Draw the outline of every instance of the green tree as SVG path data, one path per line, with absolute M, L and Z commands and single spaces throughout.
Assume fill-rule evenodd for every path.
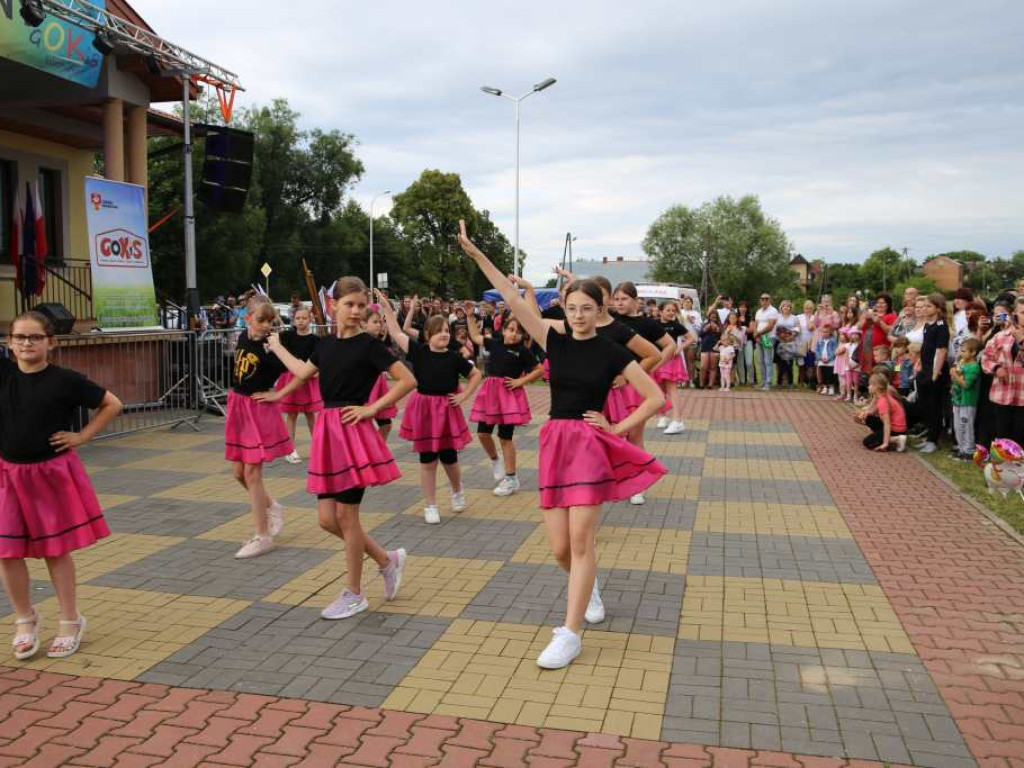
M 779 223 L 765 214 L 756 196 L 746 196 L 737 200 L 730 197 L 719 197 L 696 208 L 679 205 L 666 210 L 650 227 L 643 242 L 643 248 L 652 263 L 651 276 L 656 280 L 700 285 L 703 267 L 702 252 L 707 250 L 710 270 L 718 291 L 742 298 L 751 297 L 764 290 L 784 296 L 795 293 L 796 276 L 789 266 L 789 242 Z
M 868 294 L 872 294 L 884 291 L 890 292 L 898 282 L 911 279 L 917 270 L 916 262 L 891 247 L 886 247 L 872 253 L 860 267 L 860 288 Z

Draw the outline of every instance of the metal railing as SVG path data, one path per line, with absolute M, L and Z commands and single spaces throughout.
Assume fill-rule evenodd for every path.
M 15 279 L 15 315 L 41 303 L 61 303 L 75 316 L 76 320 L 90 320 L 94 318 L 92 294 L 92 273 L 89 259 L 71 258 L 55 259 L 50 257 L 41 265 L 34 257 L 26 256 L 25 258 L 43 269 L 45 273 L 44 289 L 40 295 L 25 295 L 19 282 Z

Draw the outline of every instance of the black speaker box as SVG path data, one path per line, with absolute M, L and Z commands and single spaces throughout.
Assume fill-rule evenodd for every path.
M 75 321 L 74 315 L 61 303 L 42 303 L 34 306 L 33 311 L 41 313 L 49 319 L 57 335 L 66 335 L 72 333 Z
M 205 157 L 200 188 L 201 197 L 208 207 L 218 212 L 231 213 L 240 213 L 243 209 L 251 182 L 254 141 L 253 133 L 209 124 L 206 129 Z

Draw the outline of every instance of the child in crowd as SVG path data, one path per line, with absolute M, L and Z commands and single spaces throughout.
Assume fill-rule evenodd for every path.
M 894 340 L 891 349 L 891 356 L 894 372 L 894 384 L 902 396 L 906 397 L 907 392 L 904 389 L 904 376 L 905 364 L 909 362 L 909 343 L 905 337 L 899 337 Z
M 41 617 L 33 606 L 31 581 L 25 558 L 44 558 L 56 593 L 59 609 L 59 630 L 46 655 L 51 658 L 63 658 L 74 654 L 80 646 L 87 622 L 77 609 L 75 565 L 71 553 L 110 535 L 98 498 L 76 450 L 95 436 L 123 409 L 119 398 L 77 372 L 48 363 L 48 353 L 56 344 L 51 322 L 39 312 L 26 312 L 13 320 L 8 337 L 10 357 L 0 358 L 0 511 L 0 565 L 4 586 L 15 614 L 14 657 L 23 661 L 39 652 Z M 70 431 L 79 408 L 97 409 L 94 417 L 78 432 Z
M 304 382 L 287 396 L 278 401 L 278 407 L 285 416 L 289 436 L 294 446 L 298 415 L 304 413 L 310 435 L 313 433 L 316 415 L 323 407 L 318 380 L 314 377 Z M 292 313 L 293 331 L 281 334 L 281 341 L 293 356 L 303 361 L 308 360 L 317 344 L 318 336 L 312 332 L 312 314 L 309 308 L 301 306 Z M 276 389 L 282 389 L 289 384 L 294 377 L 292 373 L 286 370 L 282 373 L 277 382 Z M 298 464 L 301 459 L 296 449 L 285 457 L 289 463 Z
M 372 337 L 381 341 L 387 348 L 389 339 L 386 327 L 377 305 L 371 305 L 367 310 L 366 319 L 363 325 L 364 330 Z M 380 435 L 386 441 L 398 412 L 398 405 L 396 403 L 379 410 L 374 417 Z M 369 396 L 368 403 L 373 403 L 387 395 L 389 391 L 387 371 L 380 371 Z
M 953 423 L 957 446 L 953 455 L 956 459 L 965 461 L 971 459 L 975 450 L 975 432 L 974 427 L 980 391 L 980 366 L 978 359 L 982 346 L 978 338 L 968 337 L 961 343 L 959 358 L 955 366 L 951 370 Z
M 868 389 L 872 400 L 866 408 L 857 412 L 855 419 L 873 431 L 862 441 L 865 448 L 878 451 L 886 451 L 894 449 L 899 453 L 906 450 L 907 432 L 906 414 L 903 403 L 891 387 L 887 373 L 880 372 L 870 375 Z
M 857 344 L 851 340 L 854 329 L 850 326 L 844 326 L 839 329 L 838 341 L 834 366 L 834 373 L 838 380 L 839 390 L 837 401 L 853 401 L 853 390 L 851 386 L 851 381 L 856 382 L 857 367 L 853 359 Z
M 720 391 L 731 391 L 732 371 L 736 356 L 735 339 L 732 335 L 726 334 L 720 339 L 718 352 L 719 356 L 719 368 L 721 379 Z
M 872 347 L 873 366 L 873 370 L 882 367 L 887 371 L 891 381 L 895 381 L 895 367 L 891 359 L 891 350 L 889 346 Z
M 835 375 L 834 368 L 836 360 L 837 342 L 832 325 L 826 324 L 820 330 L 820 337 L 814 351 L 817 369 L 817 379 L 819 383 L 818 393 L 822 395 L 835 395 Z
M 916 393 L 915 380 L 920 363 L 921 347 L 921 343 L 912 342 L 907 345 L 907 356 L 905 361 L 901 363 L 900 372 L 900 389 L 902 394 L 909 399 Z M 917 399 L 915 394 L 913 399 Z

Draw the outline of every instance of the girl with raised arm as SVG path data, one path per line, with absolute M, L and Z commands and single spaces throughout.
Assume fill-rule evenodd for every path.
M 509 281 L 467 237 L 464 223 L 460 223 L 460 245 L 501 293 L 520 325 L 547 351 L 551 377 L 551 414 L 540 433 L 539 481 L 540 501 L 555 559 L 569 575 L 568 599 L 565 625 L 554 630 L 554 637 L 536 661 L 541 668 L 556 669 L 569 665 L 582 651 L 581 632 L 584 619 L 593 624 L 604 620 L 604 610 L 596 583 L 595 533 L 603 502 L 625 499 L 648 488 L 667 471 L 655 458 L 620 437 L 656 413 L 664 401 L 657 386 L 621 345 L 615 343 L 596 332 L 603 297 L 600 287 L 592 281 L 575 281 L 566 290 L 566 321 L 545 320 L 537 315 Z M 621 375 L 642 395 L 641 403 L 624 421 L 611 425 L 601 412 L 614 380 Z
M 502 323 L 500 334 L 486 339 L 477 325 L 472 306 L 467 306 L 466 311 L 470 337 L 474 343 L 488 352 L 485 380 L 474 402 L 469 420 L 477 422 L 477 435 L 491 462 L 494 480 L 498 483 L 493 492 L 497 496 L 508 496 L 520 489 L 517 473 L 516 452 L 513 437 L 515 426 L 528 424 L 532 417 L 524 386 L 540 378 L 544 369 L 525 343 L 526 337 L 518 320 L 513 317 Z M 501 446 L 503 462 L 498 458 L 493 436 L 496 426 Z
M 407 355 L 417 380 L 417 388 L 410 397 L 403 414 L 399 435 L 410 442 L 419 454 L 421 480 L 425 501 L 424 520 L 431 524 L 441 523 L 436 499 L 437 465 L 440 460 L 451 485 L 453 513 L 463 512 L 468 506 L 461 479 L 457 453 L 472 441 L 461 405 L 471 397 L 482 379 L 480 371 L 457 351 L 449 347 L 451 337 L 447 317 L 433 314 L 427 321 L 422 332 L 425 344 L 409 336 L 398 324 L 397 318 L 385 295 L 378 290 L 376 294 L 393 340 Z M 466 389 L 460 392 L 459 380 L 463 375 L 469 379 Z
M 368 609 L 369 605 L 361 590 L 364 553 L 379 565 L 387 601 L 395 597 L 400 586 L 406 555 L 405 550 L 387 551 L 361 529 L 359 508 L 367 487 L 388 484 L 402 475 L 373 421 L 376 415 L 396 403 L 416 386 L 416 381 L 406 367 L 395 358 L 380 340 L 363 330 L 368 300 L 366 285 L 357 277 L 342 277 L 334 288 L 335 334 L 321 339 L 307 361 L 300 361 L 285 348 L 277 334 L 270 336 L 268 347 L 297 379 L 307 380 L 318 373 L 324 409 L 314 426 L 307 479 L 307 491 L 317 495 L 320 527 L 344 541 L 346 558 L 346 590 L 320 614 L 325 619 L 343 619 Z M 389 391 L 378 400 L 368 400 L 380 372 L 387 371 L 395 382 Z

